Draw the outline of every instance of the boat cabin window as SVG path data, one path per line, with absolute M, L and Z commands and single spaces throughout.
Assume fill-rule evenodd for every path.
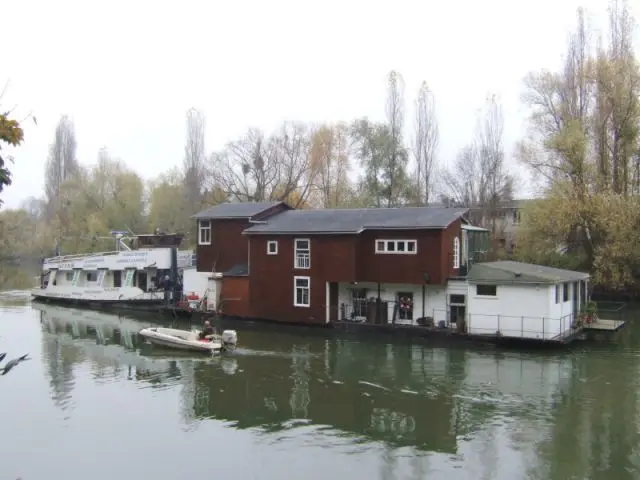
M 122 286 L 122 272 L 120 271 L 113 271 L 113 286 L 117 288 L 118 288 Z
M 65 280 L 69 282 L 73 280 L 74 274 L 74 272 L 69 271 L 65 273 Z
M 97 272 L 87 272 L 86 278 L 87 280 L 87 282 L 97 282 L 98 277 Z
M 148 276 L 146 272 L 142 271 L 138 271 L 136 272 L 137 282 L 137 286 L 145 292 L 148 290 Z

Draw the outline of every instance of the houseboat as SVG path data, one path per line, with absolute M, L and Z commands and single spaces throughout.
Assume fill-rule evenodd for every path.
M 181 299 L 183 292 L 183 271 L 193 264 L 193 250 L 178 250 L 183 238 L 181 234 L 157 234 L 126 236 L 117 233 L 115 251 L 97 253 L 62 255 L 44 259 L 42 264 L 41 285 L 31 292 L 34 300 L 100 308 L 131 309 L 148 310 L 172 304 Z
M 470 224 L 465 208 L 437 207 L 414 207 L 371 209 L 334 209 L 296 210 L 281 202 L 267 203 L 225 203 L 209 208 L 193 216 L 198 221 L 197 270 L 209 274 L 209 306 L 226 316 L 356 329 L 357 325 L 378 330 L 403 328 L 428 333 L 457 334 L 485 339 L 519 339 L 565 343 L 579 334 L 579 317 L 588 297 L 588 274 L 516 262 L 487 262 L 485 257 L 491 245 L 490 231 Z

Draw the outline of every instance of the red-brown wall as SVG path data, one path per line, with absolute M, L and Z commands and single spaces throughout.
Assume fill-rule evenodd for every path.
M 196 249 L 197 257 L 197 270 L 203 272 L 225 272 L 237 264 L 248 263 L 248 238 L 241 233 L 252 225 L 249 218 L 237 218 L 232 219 L 211 219 L 211 245 L 197 245 Z M 266 219 L 291 208 L 282 202 L 253 216 L 252 220 L 257 221 Z
M 197 270 L 201 272 L 223 272 L 228 270 L 235 265 L 241 263 L 247 263 L 248 253 L 248 246 L 247 237 L 241 234 L 249 225 L 248 219 L 220 219 L 218 220 L 211 220 L 211 245 L 198 245 L 196 250 L 197 256 Z
M 326 323 L 326 281 L 349 282 L 356 280 L 356 241 L 354 236 L 335 236 L 321 235 L 313 237 L 307 235 L 287 236 L 274 236 L 252 235 L 250 239 L 250 295 L 252 307 L 259 317 L 287 322 L 314 323 Z M 308 238 L 311 242 L 311 269 L 294 269 L 294 238 Z M 294 307 L 294 280 L 295 276 L 311 276 L 310 295 L 311 307 Z M 271 240 L 278 240 L 278 255 L 267 255 L 267 242 Z
M 254 316 L 250 308 L 249 293 L 249 276 L 234 277 L 227 276 L 222 279 L 222 287 L 220 297 L 220 309 L 225 315 L 249 318 Z
M 358 281 L 367 282 L 418 284 L 424 284 L 424 275 L 428 272 L 431 284 L 445 284 L 448 273 L 445 269 L 442 259 L 443 249 L 443 230 L 401 231 L 372 231 L 364 231 L 358 238 Z M 375 254 L 375 242 L 380 239 L 396 239 L 417 240 L 417 254 Z
M 442 231 L 441 240 L 442 244 L 441 245 L 441 264 L 442 272 L 444 272 L 444 280 L 446 283 L 446 278 L 453 276 L 457 276 L 459 273 L 459 269 L 453 269 L 453 258 L 454 238 L 458 237 L 460 244 L 460 254 L 461 256 L 463 247 L 462 242 L 462 224 L 460 218 L 458 220 L 454 222 L 446 229 Z

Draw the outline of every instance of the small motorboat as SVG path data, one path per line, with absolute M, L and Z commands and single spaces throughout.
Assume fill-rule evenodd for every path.
M 237 334 L 235 330 L 227 330 L 223 331 L 222 335 L 211 335 L 204 339 L 200 339 L 200 331 L 196 330 L 189 331 L 176 329 L 156 327 L 142 329 L 139 333 L 145 340 L 154 345 L 186 351 L 197 352 L 204 352 L 217 353 L 229 350 L 235 347 L 237 343 Z

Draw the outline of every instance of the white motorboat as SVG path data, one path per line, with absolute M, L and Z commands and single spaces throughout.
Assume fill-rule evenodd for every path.
M 155 345 L 182 350 L 196 352 L 206 352 L 217 353 L 231 349 L 235 347 L 237 343 L 237 334 L 235 330 L 224 330 L 221 336 L 213 335 L 203 340 L 200 339 L 200 331 L 196 330 L 189 331 L 177 329 L 158 327 L 151 327 L 142 330 L 138 333 L 150 343 Z

